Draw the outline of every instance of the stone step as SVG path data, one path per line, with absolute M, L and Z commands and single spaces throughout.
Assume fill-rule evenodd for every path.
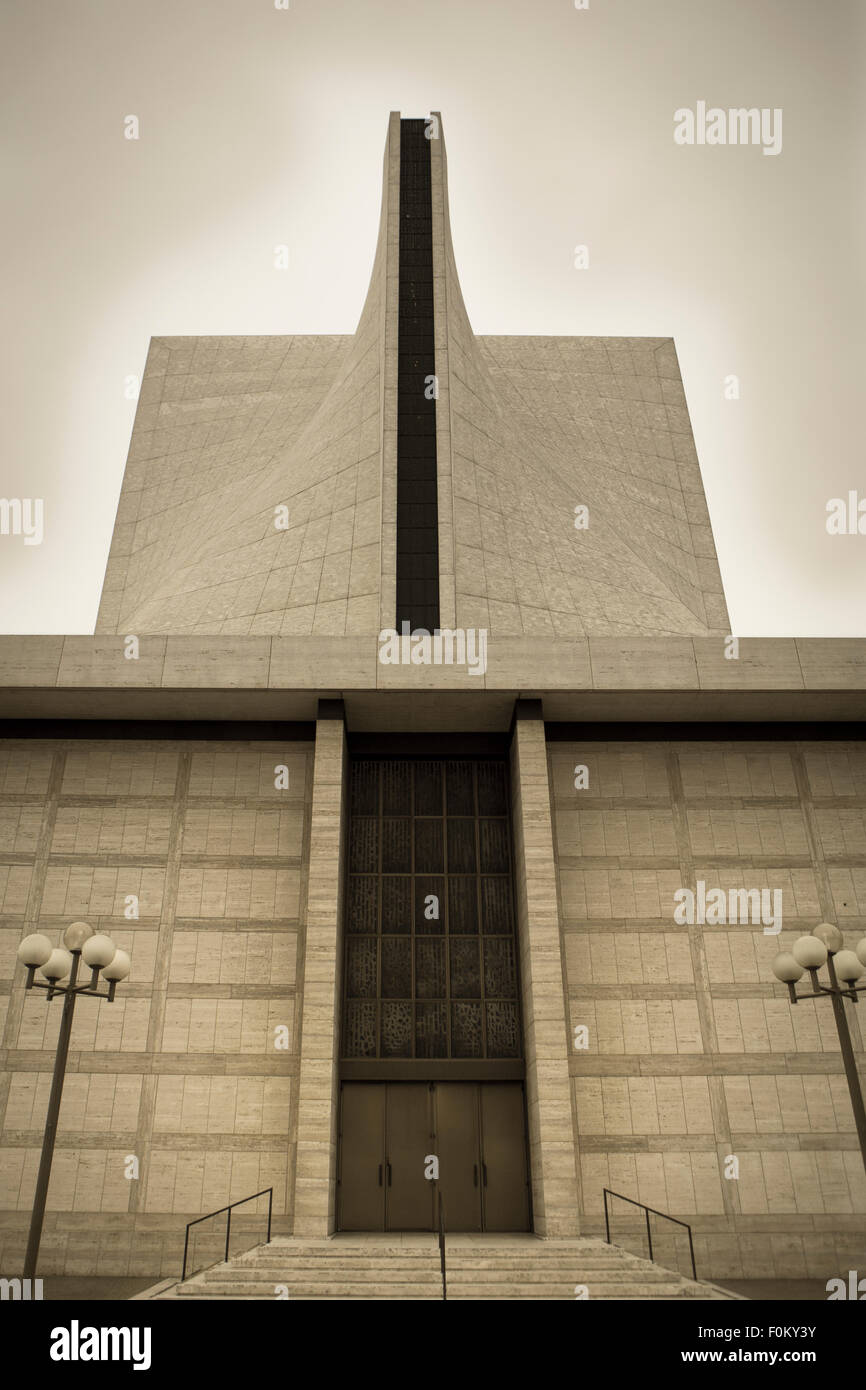
M 266 1247 L 235 1257 L 236 1262 L 254 1259 L 263 1263 L 281 1263 L 303 1259 L 326 1261 L 365 1262 L 371 1260 L 400 1260 L 404 1262 L 421 1261 L 439 1257 L 438 1245 L 406 1253 L 382 1252 L 374 1248 L 358 1246 L 348 1251 L 344 1248 L 316 1251 L 307 1249 L 291 1250 L 284 1248 Z M 626 1264 L 639 1257 L 576 1249 L 550 1250 L 542 1253 L 520 1247 L 503 1252 L 485 1250 L 480 1255 L 470 1247 L 446 1244 L 446 1258 L 450 1261 L 485 1259 L 492 1264 L 508 1266 L 515 1260 L 529 1260 L 536 1264 L 559 1263 L 565 1260 L 586 1262 Z
M 619 1282 L 633 1280 L 636 1276 L 636 1270 L 622 1269 L 589 1269 L 578 1264 L 548 1271 L 521 1265 L 511 1270 L 492 1270 L 483 1266 L 454 1268 L 450 1264 L 446 1266 L 447 1279 L 460 1285 L 479 1279 L 486 1283 L 493 1284 L 548 1282 Z M 648 1283 L 666 1283 L 679 1276 L 669 1271 L 649 1270 L 639 1272 L 639 1277 Z
M 580 1301 L 575 1299 L 574 1285 L 567 1283 L 526 1284 L 517 1281 L 511 1286 L 491 1285 L 481 1282 L 465 1287 L 453 1286 L 448 1282 L 448 1296 L 462 1299 L 539 1298 Z M 631 1296 L 651 1298 L 675 1294 L 680 1297 L 680 1286 L 671 1281 L 658 1285 L 647 1286 L 642 1280 L 634 1280 L 625 1285 L 607 1286 L 588 1284 L 589 1298 Z
M 374 1257 L 385 1259 L 430 1259 L 431 1255 L 439 1252 L 438 1241 L 431 1240 L 428 1245 L 387 1245 L 367 1244 L 347 1245 L 333 1241 L 322 1241 L 321 1245 L 256 1245 L 253 1250 L 242 1251 L 234 1258 L 242 1259 L 244 1255 L 271 1255 L 279 1260 L 300 1255 L 318 1259 L 370 1259 Z
M 286 1268 L 267 1270 L 257 1268 L 243 1269 L 230 1265 L 215 1267 L 198 1276 L 198 1281 L 209 1286 L 242 1283 L 261 1285 L 306 1283 L 324 1285 L 333 1282 L 357 1284 L 437 1284 L 441 1278 L 440 1266 L 431 1264 L 422 1268 L 382 1268 L 375 1270 L 341 1267 Z M 548 1271 L 522 1267 L 511 1270 L 490 1270 L 482 1267 L 454 1269 L 446 1267 L 448 1282 L 456 1287 L 469 1287 L 479 1282 L 489 1286 L 529 1285 L 572 1286 L 577 1283 L 618 1286 L 639 1281 L 648 1287 L 673 1283 L 703 1289 L 704 1285 L 695 1285 L 671 1271 L 649 1268 L 588 1270 L 576 1267 Z
M 320 1243 L 282 1241 L 276 1240 L 254 1247 L 260 1251 L 282 1250 L 303 1253 L 318 1253 L 323 1250 L 341 1253 L 390 1253 L 408 1256 L 434 1248 L 438 1249 L 438 1239 L 432 1235 L 407 1244 L 388 1244 L 372 1240 L 352 1242 L 342 1239 L 324 1240 Z M 446 1245 L 451 1248 L 461 1248 L 472 1250 L 478 1248 L 507 1255 L 517 1250 L 529 1250 L 535 1252 L 563 1249 L 599 1249 L 614 1253 L 629 1254 L 620 1248 L 612 1246 L 553 1241 L 547 1242 L 527 1239 L 511 1243 L 495 1240 L 488 1243 L 481 1240 L 463 1239 L 456 1235 L 452 1237 L 446 1236 Z
M 642 1267 L 589 1265 L 583 1262 L 566 1262 L 541 1269 L 527 1262 L 519 1262 L 506 1269 L 492 1266 L 485 1261 L 459 1263 L 447 1261 L 446 1266 L 447 1276 L 461 1282 L 483 1276 L 487 1282 L 506 1282 L 525 1275 L 531 1282 L 537 1279 L 585 1281 L 593 1278 L 619 1280 L 634 1277 L 637 1269 L 648 1282 L 658 1282 L 681 1277 L 676 1271 Z M 230 1271 L 236 1276 L 281 1279 L 309 1276 L 359 1278 L 393 1277 L 389 1266 L 364 1263 L 318 1265 L 307 1260 L 280 1265 L 227 1266 L 225 1275 L 209 1270 L 207 1277 L 227 1277 Z M 402 1267 L 392 1273 L 394 1278 L 416 1279 L 429 1271 L 438 1278 L 440 1270 L 439 1261 Z
M 526 1238 L 473 1239 L 464 1237 L 446 1241 L 448 1296 L 455 1301 L 572 1301 L 576 1285 L 586 1285 L 590 1299 L 634 1301 L 722 1300 L 733 1296 L 594 1238 L 543 1241 Z M 283 1237 L 248 1251 L 225 1264 L 214 1265 L 163 1295 L 167 1297 L 275 1300 L 277 1287 L 284 1284 L 292 1301 L 390 1300 L 411 1301 L 442 1300 L 438 1243 L 432 1238 L 380 1244 L 374 1240 L 308 1240 Z
M 308 1293 L 293 1297 L 287 1301 L 430 1301 L 430 1296 L 405 1294 L 400 1295 L 360 1292 L 333 1294 Z M 222 1297 L 226 1301 L 264 1301 L 265 1296 L 251 1295 L 236 1292 L 232 1294 L 216 1295 L 200 1293 L 186 1296 L 186 1301 L 208 1301 Z M 440 1302 L 441 1297 L 437 1296 Z
M 727 1301 L 726 1296 L 708 1288 L 700 1288 L 696 1290 L 685 1289 L 675 1286 L 671 1292 L 659 1291 L 654 1287 L 652 1291 L 644 1288 L 638 1292 L 612 1291 L 600 1292 L 594 1296 L 601 1301 L 701 1301 Z
M 272 1236 L 270 1241 L 256 1246 L 257 1250 L 422 1250 L 439 1243 L 438 1232 L 416 1232 L 404 1237 L 376 1233 L 373 1237 L 361 1231 L 315 1238 L 303 1236 Z M 605 1250 L 613 1254 L 631 1255 L 624 1245 L 610 1244 L 593 1236 L 554 1236 L 547 1238 L 520 1233 L 478 1234 L 456 1231 L 445 1233 L 445 1240 L 454 1245 L 463 1245 L 469 1250 L 482 1247 L 486 1250 Z
M 274 1265 L 294 1263 L 299 1260 L 307 1260 L 328 1264 L 347 1263 L 361 1266 L 371 1261 L 394 1263 L 410 1267 L 427 1262 L 432 1259 L 439 1259 L 438 1246 L 411 1256 L 403 1256 L 367 1250 L 349 1253 L 341 1252 L 296 1252 L 292 1251 L 264 1252 L 233 1257 L 232 1263 L 250 1262 L 254 1259 L 263 1264 Z
M 459 1249 L 450 1250 L 446 1248 L 446 1258 L 449 1264 L 476 1266 L 482 1261 L 491 1268 L 509 1269 L 516 1263 L 530 1265 L 537 1268 L 555 1268 L 560 1266 L 631 1267 L 635 1261 L 579 1251 L 562 1252 L 540 1259 L 530 1252 L 514 1252 L 506 1259 L 483 1253 L 475 1253 Z M 361 1268 L 382 1264 L 396 1265 L 408 1268 L 439 1260 L 439 1250 L 434 1248 L 416 1256 L 411 1260 L 398 1260 L 391 1256 L 368 1253 L 348 1255 L 338 1254 L 323 1256 L 309 1253 L 279 1252 L 265 1251 L 236 1258 L 233 1263 L 240 1265 L 283 1266 L 300 1263 L 334 1265 L 341 1264 Z M 638 1261 L 651 1267 L 651 1263 Z
M 293 1299 L 318 1298 L 325 1293 L 329 1298 L 340 1299 L 377 1298 L 382 1299 L 441 1299 L 441 1285 L 402 1282 L 388 1285 L 382 1284 L 330 1281 L 324 1284 L 299 1283 L 292 1286 L 291 1295 Z M 255 1281 L 227 1281 L 213 1285 L 180 1285 L 177 1291 L 180 1297 L 206 1297 L 276 1299 L 274 1284 Z
M 423 1285 L 404 1283 L 399 1284 L 345 1283 L 331 1281 L 325 1284 L 300 1283 L 289 1286 L 289 1301 L 346 1300 L 367 1299 L 376 1300 L 441 1301 L 441 1284 Z M 506 1286 L 479 1283 L 463 1288 L 448 1284 L 448 1298 L 452 1301 L 573 1301 L 573 1286 L 566 1284 L 517 1284 Z M 652 1301 L 712 1300 L 722 1297 L 710 1290 L 691 1291 L 673 1283 L 647 1285 L 641 1281 L 620 1285 L 588 1286 L 590 1299 L 605 1300 Z M 276 1300 L 275 1288 L 271 1283 L 262 1284 L 244 1281 L 196 1288 L 185 1284 L 178 1291 L 180 1297 L 266 1300 Z
M 261 1263 L 281 1264 L 303 1260 L 315 1261 L 321 1263 L 349 1263 L 363 1265 L 371 1261 L 375 1261 L 406 1264 L 423 1263 L 439 1256 L 438 1247 L 432 1246 L 428 1249 L 416 1252 L 409 1256 L 400 1256 L 390 1253 L 380 1253 L 376 1251 L 362 1248 L 352 1252 L 332 1251 L 325 1252 L 273 1250 L 269 1248 L 237 1257 L 235 1262 L 247 1261 L 254 1258 Z
M 413 1271 L 381 1269 L 375 1271 L 338 1268 L 334 1269 L 309 1268 L 301 1270 L 294 1269 L 276 1270 L 271 1272 L 255 1271 L 247 1272 L 228 1267 L 207 1272 L 205 1276 L 207 1283 L 238 1282 L 240 1275 L 252 1282 L 303 1282 L 326 1283 L 334 1281 L 384 1283 L 430 1282 L 441 1277 L 438 1267 Z
M 441 1279 L 439 1262 L 416 1268 L 397 1268 L 365 1262 L 361 1264 L 324 1266 L 308 1260 L 291 1264 L 267 1269 L 257 1265 L 241 1268 L 229 1265 L 206 1271 L 203 1276 L 207 1282 L 237 1281 L 241 1277 L 260 1282 L 265 1280 L 284 1283 L 299 1282 L 327 1282 L 331 1280 L 386 1282 L 427 1281 Z M 488 1284 L 532 1283 L 629 1282 L 636 1278 L 635 1269 L 627 1267 L 588 1267 L 582 1264 L 565 1263 L 552 1269 L 539 1269 L 523 1262 L 508 1269 L 491 1268 L 483 1261 L 474 1264 L 446 1265 L 447 1280 L 461 1285 L 481 1280 Z M 649 1284 L 671 1282 L 672 1272 L 650 1268 L 640 1271 L 640 1278 Z

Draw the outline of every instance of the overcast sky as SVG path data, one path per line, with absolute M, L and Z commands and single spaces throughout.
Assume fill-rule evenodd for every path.
M 734 632 L 740 635 L 866 636 L 866 535 L 828 535 L 826 503 L 853 490 L 866 502 L 862 415 L 864 390 L 864 3 L 853 0 L 593 0 L 580 12 L 571 0 L 291 0 L 288 12 L 255 0 L 0 0 L 0 134 L 3 169 L 0 497 L 45 499 L 45 537 L 37 547 L 0 534 L 0 632 L 92 632 L 136 404 L 124 396 L 125 379 L 142 371 L 151 335 L 353 333 L 368 285 L 380 207 L 382 158 L 389 110 L 413 117 L 441 109 L 448 155 L 452 226 L 461 282 L 473 327 L 479 334 L 672 335 L 676 341 Z M 680 146 L 674 142 L 674 112 L 702 101 L 717 107 L 782 108 L 782 152 L 765 156 L 760 146 Z M 290 246 L 289 270 L 274 269 L 273 247 Z M 140 120 L 140 140 L 124 139 L 124 117 Z M 589 269 L 573 267 L 577 244 L 589 247 Z M 728 375 L 739 377 L 740 400 L 724 399 Z

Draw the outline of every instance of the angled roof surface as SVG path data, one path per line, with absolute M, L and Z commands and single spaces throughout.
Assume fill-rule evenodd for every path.
M 354 336 L 154 338 L 147 359 L 96 628 L 97 633 L 367 636 L 395 624 L 398 271 L 400 147 L 398 113 L 392 113 L 386 147 L 380 232 L 367 299 Z M 486 628 L 492 637 L 703 636 L 729 631 L 725 599 L 673 340 L 661 338 L 480 337 L 472 333 L 460 290 L 449 228 L 445 150 L 441 134 L 431 142 L 439 550 L 441 625 Z M 589 509 L 589 527 L 575 529 L 575 506 Z M 280 507 L 288 509 L 286 530 L 275 524 Z

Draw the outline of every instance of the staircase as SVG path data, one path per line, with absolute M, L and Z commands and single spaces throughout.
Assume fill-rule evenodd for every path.
M 287 1296 L 291 1300 L 439 1300 L 443 1298 L 437 1238 L 423 1235 L 382 1236 L 345 1234 L 319 1241 L 280 1237 L 168 1289 L 162 1284 L 149 1296 L 164 1299 L 273 1299 Z M 455 1235 L 446 1239 L 448 1300 L 575 1300 L 577 1285 L 586 1286 L 590 1300 L 735 1300 L 738 1296 L 713 1285 L 694 1281 L 597 1239 L 542 1240 L 532 1236 Z

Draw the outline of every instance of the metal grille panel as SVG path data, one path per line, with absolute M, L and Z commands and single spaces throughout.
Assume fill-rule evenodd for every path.
M 507 773 L 504 761 L 432 760 L 358 758 L 352 761 L 351 775 L 342 1044 L 342 1058 L 521 1058 L 521 1049 Z

